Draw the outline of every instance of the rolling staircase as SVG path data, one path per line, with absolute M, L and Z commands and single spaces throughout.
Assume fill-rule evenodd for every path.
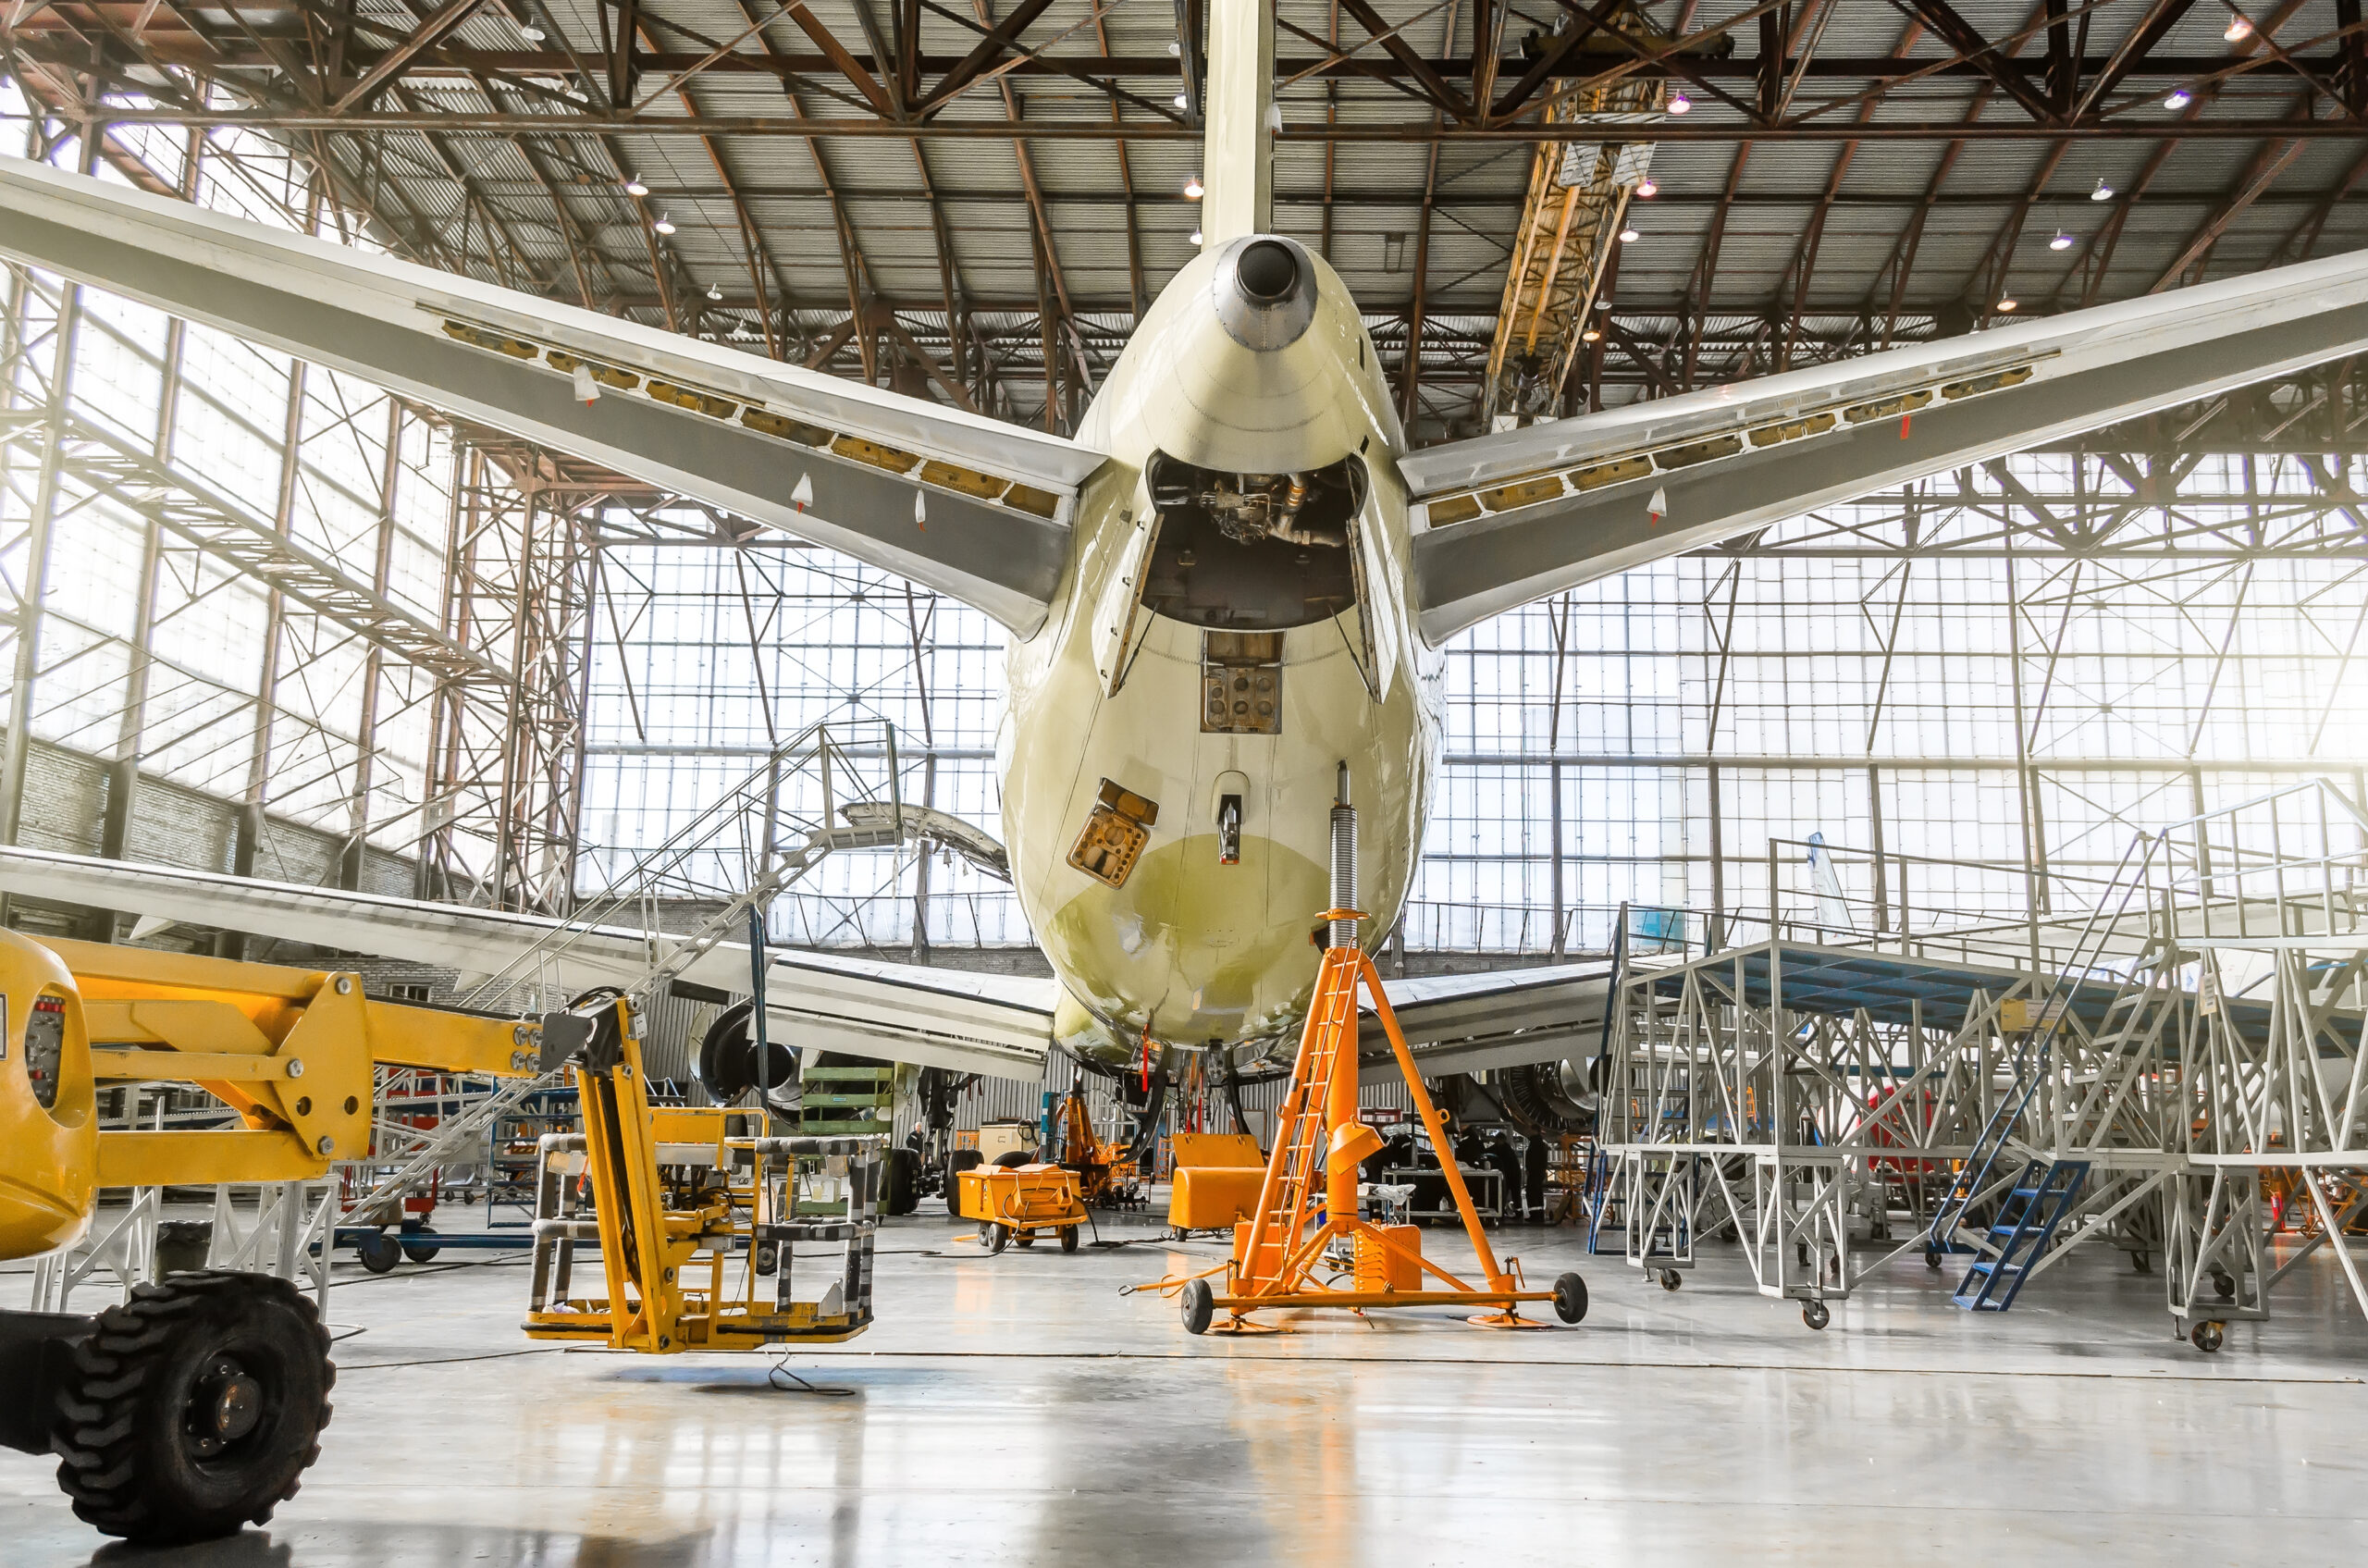
M 1927 1263 L 1937 1269 L 1944 1253 L 1974 1256 L 1954 1299 L 1970 1311 L 2006 1311 L 2030 1271 L 2037 1267 L 2087 1182 L 2090 1161 L 2032 1155 L 1999 1202 L 1991 1222 L 1977 1231 L 1963 1228 L 1969 1209 L 1994 1195 L 1992 1175 L 2051 1075 L 2056 1042 L 2082 986 L 2100 968 L 2107 944 L 2127 915 L 2145 909 L 2151 866 L 2162 844 L 2159 838 L 2142 837 L 2133 843 L 2039 1006 L 2015 1056 L 2014 1076 L 1934 1211 L 1925 1243 Z M 2156 1004 L 2155 971 L 2167 956 L 2150 952 L 2119 984 L 2098 1024 L 2099 1051 L 2111 1052 L 2116 1040 L 2140 1034 Z M 2058 1125 L 2043 1141 L 2054 1148 L 2082 1130 Z
M 1996 1254 L 1976 1258 L 1953 1297 L 1957 1304 L 1974 1312 L 2009 1310 L 2031 1266 L 2043 1257 L 2063 1218 L 2071 1210 L 2084 1186 L 2090 1167 L 2088 1161 L 2031 1159 L 2001 1205 L 1995 1222 L 1988 1228 L 1988 1237 L 1998 1249 Z

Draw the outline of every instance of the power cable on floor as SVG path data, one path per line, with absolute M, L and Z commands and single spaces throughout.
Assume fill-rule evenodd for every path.
M 777 1390 L 825 1397 L 851 1397 L 857 1391 L 852 1388 L 814 1384 L 798 1374 L 788 1369 L 788 1357 L 784 1357 L 768 1369 L 768 1384 Z

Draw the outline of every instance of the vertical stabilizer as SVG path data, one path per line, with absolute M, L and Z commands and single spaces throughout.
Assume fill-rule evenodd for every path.
M 1274 30 L 1271 0 L 1209 0 L 1207 73 L 1202 182 L 1205 188 L 1202 226 L 1207 248 L 1243 235 L 1271 231 L 1273 219 L 1272 188 Z

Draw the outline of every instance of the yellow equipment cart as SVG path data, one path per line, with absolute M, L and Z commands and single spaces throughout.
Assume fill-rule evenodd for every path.
M 978 1222 L 980 1244 L 998 1254 L 1011 1242 L 1030 1247 L 1041 1231 L 1056 1230 L 1063 1253 L 1076 1253 L 1086 1213 L 1075 1171 L 1052 1164 L 999 1164 L 970 1167 L 956 1174 L 956 1214 Z

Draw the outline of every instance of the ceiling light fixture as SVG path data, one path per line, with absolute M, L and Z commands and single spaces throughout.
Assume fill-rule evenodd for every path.
M 674 234 L 675 227 L 669 216 L 661 215 L 653 225 L 655 231 L 661 236 Z
M 2005 313 L 2012 313 L 2017 308 L 2017 302 L 2010 297 L 1998 302 L 1997 310 Z
M 2059 229 L 2049 241 L 2049 248 L 2053 251 L 2060 252 L 2070 249 L 2074 241 L 2069 235 Z
M 1190 242 L 1197 247 L 1204 244 L 1203 231 L 1196 228 L 1190 236 Z
M 636 198 L 646 196 L 648 192 L 648 188 L 635 176 L 627 176 L 623 187 L 628 194 Z
M 2164 101 L 2164 107 L 2172 110 L 2184 109 L 2192 100 L 2192 94 L 2184 85 L 2174 88 Z
M 526 41 L 532 43 L 541 43 L 547 36 L 542 29 L 529 21 L 521 25 L 520 30 L 521 36 Z
M 1179 93 L 1174 96 L 1174 105 L 1179 109 L 1188 109 L 1190 105 L 1187 94 Z
M 1204 195 L 1204 188 L 1197 175 L 1188 179 L 1183 188 L 1183 193 L 1188 199 L 1198 200 Z
M 2091 202 L 2103 202 L 2110 200 L 2114 194 L 2114 189 L 2101 178 L 2097 181 L 2090 196 Z
M 711 282 L 706 290 L 707 298 L 712 302 L 720 302 L 723 296 L 719 284 Z
M 1581 337 L 1583 341 L 1592 343 L 1600 340 L 1602 334 L 1600 330 L 1590 326 L 1582 332 Z
M 1672 92 L 1666 104 L 1667 112 L 1673 116 L 1682 116 L 1687 114 L 1692 106 L 1690 99 L 1681 92 Z
M 1633 228 L 1623 228 L 1617 237 L 1622 243 L 1633 243 L 1640 238 L 1640 233 Z
M 1657 182 L 1647 175 L 1635 186 L 1634 194 L 1640 198 L 1649 199 L 1657 195 L 1659 189 Z
M 2253 32 L 2253 25 L 2247 17 L 2240 13 L 2232 18 L 2224 31 L 2224 39 L 2232 43 L 2241 42 Z

